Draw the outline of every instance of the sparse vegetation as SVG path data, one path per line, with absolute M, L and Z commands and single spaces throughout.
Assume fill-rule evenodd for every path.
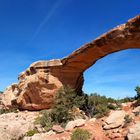
M 74 130 L 71 136 L 71 140 L 88 140 L 91 136 L 91 135 L 88 131 L 83 129 L 77 128 L 78 129 Z
M 132 122 L 132 117 L 128 116 L 130 115 L 125 115 L 124 119 L 125 121 L 124 122 L 124 126 L 122 127 L 127 127 L 128 124 Z
M 135 117 L 136 116 L 139 116 L 140 114 L 140 112 L 134 112 Z
M 101 96 L 96 93 L 95 93 L 93 94 L 92 94 L 88 96 L 87 97 L 86 105 L 84 106 L 87 106 L 87 110 L 86 111 L 88 116 L 91 117 L 98 117 L 96 118 L 102 117 L 108 114 L 110 109 L 114 109 L 113 110 L 117 109 L 117 107 L 116 100 L 112 99 L 113 98 L 108 98 L 104 96 Z
M 135 95 L 136 102 L 136 106 L 139 106 L 140 104 L 140 87 L 138 85 L 135 89 L 135 90 L 137 93 L 136 97 Z
M 26 134 L 26 136 L 30 136 L 30 137 L 39 132 L 35 129 L 31 130 L 29 130 Z
M 123 118 L 125 119 L 125 123 L 129 123 L 132 122 L 132 118 L 128 115 L 127 115 Z
M 18 109 L 17 108 L 13 108 L 9 109 L 2 108 L 1 110 L 0 108 L 0 114 L 4 114 L 13 112 L 16 113 L 18 112 Z
M 36 123 L 39 123 L 47 131 L 49 131 L 53 125 L 54 124 L 60 124 L 61 126 L 65 126 L 65 125 L 68 121 L 73 120 L 75 116 L 74 115 L 73 111 L 75 108 L 79 108 L 85 112 L 88 117 L 94 117 L 99 118 L 108 115 L 109 111 L 111 110 L 115 110 L 121 108 L 121 103 L 124 102 L 129 102 L 134 100 L 134 98 L 125 97 L 127 98 L 117 100 L 112 98 L 108 98 L 105 96 L 98 95 L 97 93 L 92 94 L 90 95 L 84 94 L 80 96 L 76 94 L 76 92 L 71 88 L 67 86 L 62 88 L 61 88 L 58 92 L 55 97 L 55 102 L 51 110 L 47 110 L 41 111 L 41 116 L 37 118 Z M 130 116 L 125 116 L 125 124 L 127 124 L 132 121 L 132 118 L 128 117 Z M 137 97 L 139 100 L 140 94 L 140 90 L 137 86 L 136 90 L 138 94 Z
M 40 112 L 41 116 L 37 117 L 35 121 L 35 124 L 39 124 L 43 127 L 44 127 L 45 130 L 48 131 L 52 128 L 53 124 L 50 114 L 50 110 L 44 110 Z
M 52 126 L 54 124 L 61 124 L 63 127 L 69 120 L 73 120 L 74 118 L 73 113 L 72 115 L 72 110 L 76 107 L 80 108 L 84 103 L 84 101 L 83 96 L 78 96 L 75 92 L 74 90 L 69 87 L 64 87 L 60 89 L 56 95 L 55 100 L 55 102 L 53 108 L 52 107 L 51 111 L 46 111 L 41 113 L 42 115 L 42 116 L 37 118 L 36 122 L 40 123 L 42 126 L 43 127 L 47 129 L 45 130 L 49 130 Z
M 134 97 L 126 97 L 122 99 L 117 100 L 120 102 L 121 103 L 133 102 L 134 101 Z

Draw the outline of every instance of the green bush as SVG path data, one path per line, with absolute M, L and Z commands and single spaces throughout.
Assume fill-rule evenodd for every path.
M 17 108 L 13 108 L 9 109 L 2 108 L 1 110 L 0 108 L 0 114 L 4 114 L 14 112 L 14 113 L 18 113 L 18 109 Z
M 108 100 L 105 96 L 101 96 L 95 93 L 96 94 L 90 94 L 92 95 L 88 96 L 88 103 L 87 104 L 88 108 L 88 112 L 89 112 L 88 116 L 93 117 L 93 116 L 96 117 L 102 117 L 108 114 L 109 110 L 108 105 Z
M 84 97 L 82 96 L 78 96 L 74 89 L 73 89 L 68 86 L 65 86 L 63 87 L 57 92 L 55 97 L 55 101 L 54 105 L 50 114 L 53 122 L 60 124 L 66 123 L 67 121 L 75 119 L 74 118 L 74 117 L 72 113 L 71 113 L 74 107 L 75 109 L 75 107 L 80 108 L 84 103 Z
M 134 101 L 134 98 L 132 97 L 126 97 L 117 101 L 121 102 L 119 103 L 125 103 Z
M 125 115 L 124 119 L 125 121 L 124 122 L 124 126 L 122 127 L 127 127 L 129 123 L 133 122 L 132 121 L 132 119 L 129 115 Z
M 105 106 L 101 104 L 100 106 L 99 104 L 96 108 L 95 113 L 94 111 L 94 115 L 96 118 L 100 118 L 108 115 L 109 111 L 109 109 L 105 104 Z
M 124 119 L 125 121 L 125 123 L 131 123 L 132 122 L 132 118 L 128 115 L 125 115 Z
M 134 112 L 135 117 L 136 116 L 139 116 L 140 114 L 140 112 Z
M 42 116 L 38 117 L 35 122 L 41 124 L 41 126 L 48 130 L 52 127 L 53 124 L 59 124 L 63 126 L 70 120 L 73 120 L 74 118 L 73 114 L 72 113 L 73 108 L 77 107 L 81 107 L 84 103 L 84 99 L 83 96 L 78 96 L 75 91 L 71 88 L 67 86 L 60 89 L 56 94 L 55 98 L 55 102 L 51 110 L 49 111 L 41 111 Z
M 88 140 L 91 136 L 91 135 L 88 131 L 83 129 L 78 128 L 75 130 L 74 131 L 71 136 L 71 140 Z
M 140 104 L 140 87 L 138 85 L 135 89 L 135 90 L 137 93 L 136 97 L 135 95 L 136 102 L 136 106 L 139 106 Z
M 39 124 L 43 127 L 44 127 L 45 130 L 48 131 L 52 128 L 53 124 L 50 114 L 50 110 L 44 110 L 40 112 L 40 116 L 36 118 L 35 123 L 35 124 Z
M 30 136 L 30 137 L 39 132 L 35 129 L 32 130 L 28 130 L 30 131 L 26 132 L 26 136 Z
M 119 107 L 116 105 L 111 104 L 113 103 L 109 103 L 107 107 L 112 110 L 115 110 Z

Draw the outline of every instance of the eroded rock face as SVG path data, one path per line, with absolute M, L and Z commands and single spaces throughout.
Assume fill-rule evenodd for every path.
M 8 107 L 12 106 L 12 102 L 10 101 L 15 100 L 16 100 L 17 96 L 18 98 L 19 89 L 17 84 L 12 84 L 11 86 L 7 87 L 5 91 L 2 95 L 1 98 L 1 105 L 5 106 L 3 107 Z
M 26 70 L 26 72 L 20 74 L 19 79 L 19 85 L 18 83 L 21 92 L 19 93 L 19 97 L 17 98 L 17 102 L 18 106 L 22 109 L 34 110 L 47 109 L 51 107 L 53 103 L 54 99 L 54 94 L 62 85 L 61 81 L 59 80 L 57 76 L 53 75 L 53 73 L 49 67 L 54 65 L 55 67 L 60 66 L 61 66 L 61 62 L 58 60 L 55 60 L 51 61 L 43 61 L 32 64 L 28 70 Z M 60 74 L 57 72 L 56 70 L 56 74 Z
M 94 64 L 96 63 L 96 61 L 109 54 L 122 50 L 133 48 L 140 48 L 140 40 L 139 42 L 140 34 L 140 15 L 139 15 L 134 18 L 130 20 L 125 24 L 118 26 L 105 34 L 104 34 L 91 42 L 81 47 L 77 50 L 72 53 L 68 56 L 62 59 L 46 61 L 39 61 L 34 63 L 24 72 L 19 75 L 18 91 L 18 97 L 16 97 L 16 101 L 18 106 L 22 109 L 35 110 L 50 108 L 53 103 L 54 99 L 54 96 L 56 92 L 61 86 L 65 85 L 69 85 L 75 89 L 80 94 L 82 89 L 83 83 L 83 72 L 88 68 Z M 12 94 L 12 92 L 8 93 L 6 94 Z
M 137 123 L 130 128 L 129 127 L 128 135 L 127 136 L 128 140 L 140 140 L 140 122 L 137 122 Z

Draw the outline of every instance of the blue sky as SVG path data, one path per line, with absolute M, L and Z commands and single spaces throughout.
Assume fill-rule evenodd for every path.
M 140 13 L 140 5 L 139 0 L 69 0 L 0 0 L 0 66 L 0 90 L 4 90 L 6 87 L 12 83 L 17 82 L 17 77 L 19 73 L 23 71 L 33 62 L 39 60 L 45 60 L 57 58 L 61 58 L 69 54 L 73 51 L 78 48 L 82 45 L 94 39 L 103 33 L 116 26 L 127 21 L 129 19 Z M 84 91 L 88 93 L 95 92 L 105 95 L 113 97 L 120 98 L 126 96 L 132 96 L 135 94 L 134 89 L 135 85 L 140 85 L 140 75 L 139 71 L 140 67 L 140 50 L 126 50 L 128 51 L 123 51 L 109 55 L 100 60 L 93 66 L 85 72 L 85 80 Z

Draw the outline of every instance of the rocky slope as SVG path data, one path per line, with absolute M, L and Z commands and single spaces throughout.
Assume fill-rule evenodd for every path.
M 92 134 L 90 140 L 126 140 L 124 139 L 133 140 L 139 140 L 140 138 L 140 105 L 136 108 L 132 107 L 132 103 L 124 103 L 123 106 L 122 110 L 117 110 L 113 111 L 113 109 L 108 116 L 99 119 L 93 118 L 81 119 L 77 119 L 73 121 L 68 122 L 64 129 L 62 127 L 58 125 L 54 125 L 51 130 L 47 131 L 43 129 L 40 125 L 34 123 L 37 117 L 40 115 L 39 112 L 21 111 L 14 113 L 8 113 L 0 115 L 0 140 L 70 140 L 71 135 L 76 128 L 86 129 L 87 130 Z M 30 131 L 34 129 L 38 130 L 37 131 L 37 133 L 30 137 L 28 132 L 32 132 Z

